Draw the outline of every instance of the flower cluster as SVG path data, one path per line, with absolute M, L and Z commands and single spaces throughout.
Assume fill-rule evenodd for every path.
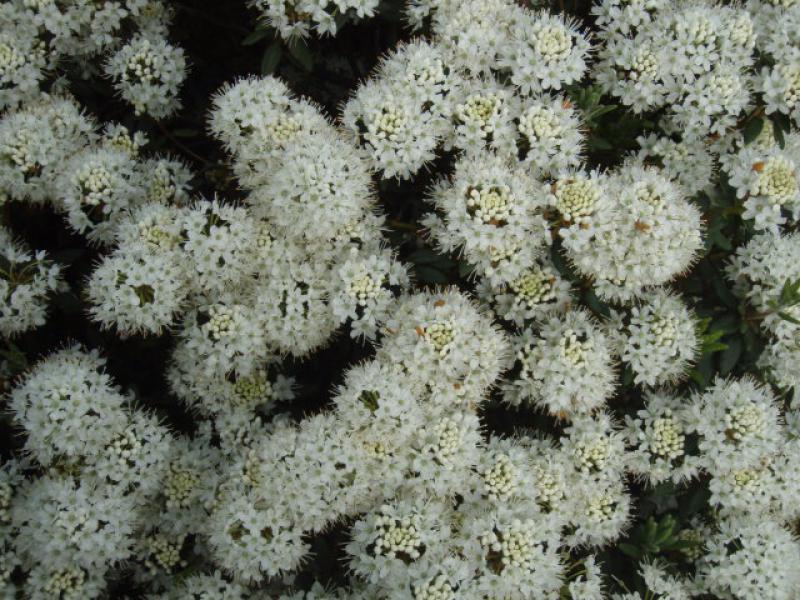
M 115 82 L 119 94 L 140 112 L 161 118 L 173 113 L 180 104 L 176 96 L 187 72 L 182 49 L 171 46 L 166 39 L 172 14 L 171 8 L 160 0 L 111 0 L 103 3 L 23 0 L 13 0 L 3 5 L 0 15 L 3 33 L 0 37 L 0 109 L 13 108 L 37 100 L 60 74 L 58 70 L 66 61 L 77 62 L 83 75 L 87 77 L 97 72 L 97 65 L 105 60 L 105 71 Z
M 65 59 L 91 79 L 100 67 L 134 115 L 163 119 L 177 113 L 188 58 L 166 39 L 172 10 L 158 0 L 13 0 L 0 4 L 0 293 L 0 383 L 19 445 L 4 447 L 0 475 L 0 592 L 3 598 L 86 600 L 113 597 L 123 585 L 151 600 L 662 600 L 691 598 L 794 600 L 799 589 L 800 457 L 800 387 L 800 136 L 800 1 L 754 0 L 733 4 L 703 0 L 598 0 L 591 8 L 593 31 L 568 16 L 507 0 L 410 0 L 404 11 L 409 25 L 422 34 L 389 51 L 334 115 L 275 76 L 245 76 L 224 85 L 209 99 L 208 132 L 226 157 L 203 177 L 181 159 L 162 153 L 156 131 L 92 117 L 70 93 Z M 264 22 L 253 34 L 302 43 L 312 33 L 333 35 L 347 21 L 371 17 L 385 4 L 372 0 L 250 0 Z M 137 387 L 109 343 L 163 351 L 162 392 L 156 400 Z M 61 240 L 21 240 L 48 211 L 64 219 L 64 239 L 85 239 L 88 259 L 73 260 L 52 250 Z M 75 298 L 92 324 L 75 341 L 33 352 L 66 318 Z M 325 586 L 313 556 L 346 564 Z M 608 566 L 624 555 L 637 561 L 620 580 Z M 314 359 L 336 367 L 327 381 Z

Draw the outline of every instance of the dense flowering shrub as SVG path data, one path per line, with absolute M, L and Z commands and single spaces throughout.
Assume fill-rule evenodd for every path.
M 152 0 L 10 0 L 0 3 L 0 368 L 7 438 L 0 463 L 0 591 L 3 599 L 66 600 L 139 597 L 154 600 L 679 600 L 690 598 L 793 600 L 800 596 L 800 408 L 795 397 L 800 350 L 800 1 L 598 0 L 592 3 L 497 0 L 250 0 L 254 28 L 195 7 Z M 263 46 L 259 73 L 231 68 L 220 82 L 208 75 L 225 56 L 193 29 L 200 24 L 232 31 L 241 57 Z M 386 43 L 370 56 L 357 54 L 346 40 L 365 32 Z

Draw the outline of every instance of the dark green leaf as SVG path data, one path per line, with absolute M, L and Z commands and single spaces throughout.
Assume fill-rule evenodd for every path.
M 785 139 L 784 132 L 777 120 L 773 117 L 772 123 L 774 136 L 779 147 L 782 149 L 785 147 Z
M 300 65 L 305 71 L 310 72 L 313 68 L 314 60 L 312 55 L 304 41 L 298 40 L 288 46 L 290 54 Z
M 458 269 L 459 277 L 464 278 L 468 277 L 474 270 L 474 266 L 461 260 L 458 264 Z
M 759 117 L 760 118 L 755 118 L 748 121 L 742 130 L 742 132 L 745 144 L 751 144 L 761 133 L 765 125 L 764 119 Z
M 271 28 L 259 28 L 254 31 L 245 37 L 243 41 L 242 40 L 242 45 L 246 46 L 253 45 L 272 34 Z
M 276 41 L 271 44 L 265 51 L 262 59 L 261 70 L 262 75 L 269 75 L 273 73 L 279 64 L 282 54 L 282 47 L 280 42 Z
M 608 141 L 602 138 L 597 137 L 593 137 L 589 139 L 588 145 L 591 150 L 609 150 L 613 148 L 613 145 Z
M 623 552 L 623 553 L 636 559 L 642 558 L 642 553 L 638 547 L 634 545 L 629 543 L 622 542 L 618 544 L 619 550 Z
M 450 260 L 429 248 L 420 248 L 409 255 L 407 260 L 416 264 L 437 264 L 443 259 Z
M 800 320 L 791 315 L 790 314 L 783 311 L 778 311 L 778 316 L 785 320 L 797 325 L 800 325 Z
M 415 268 L 415 272 L 419 281 L 423 283 L 436 284 L 445 284 L 449 282 L 447 275 L 438 269 L 428 266 L 420 265 Z
M 738 361 L 742 351 L 742 339 L 737 337 L 729 340 L 728 347 L 724 350 L 720 356 L 720 372 L 723 376 L 729 374 Z
M 717 277 L 712 280 L 712 286 L 717 295 L 728 308 L 737 309 L 738 301 L 721 278 Z

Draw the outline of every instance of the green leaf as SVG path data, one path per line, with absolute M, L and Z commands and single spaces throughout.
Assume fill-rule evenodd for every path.
M 608 150 L 613 149 L 613 145 L 608 141 L 602 138 L 598 137 L 593 137 L 589 139 L 588 145 L 591 150 Z
M 711 342 L 713 343 L 703 344 L 702 350 L 702 354 L 711 354 L 725 350 L 728 348 L 728 344 L 717 342 Z
M 764 119 L 759 117 L 760 118 L 754 118 L 747 122 L 742 131 L 745 144 L 749 144 L 756 140 L 763 130 L 765 124 Z
M 300 65 L 305 71 L 309 72 L 313 69 L 314 61 L 313 57 L 307 46 L 303 40 L 298 40 L 288 46 L 290 54 Z
M 622 542 L 618 544 L 618 549 L 625 554 L 632 557 L 636 559 L 640 559 L 642 557 L 642 553 L 638 547 L 634 545 L 629 543 Z
M 262 58 L 261 67 L 261 71 L 262 75 L 269 75 L 273 73 L 279 64 L 282 54 L 282 47 L 279 41 L 274 42 L 266 49 Z
M 727 348 L 721 354 L 719 363 L 720 365 L 720 372 L 723 376 L 729 374 L 734 367 L 741 356 L 742 348 L 742 342 L 741 338 L 732 338 L 729 343 Z
M 775 116 L 772 117 L 773 132 L 774 136 L 779 147 L 782 149 L 785 147 L 785 140 L 784 131 Z
M 431 265 L 440 263 L 442 259 L 449 260 L 444 256 L 436 252 L 429 248 L 421 248 L 408 255 L 407 260 L 419 265 L 423 264 L 427 264 Z
M 449 282 L 447 275 L 438 269 L 428 266 L 420 265 L 415 268 L 415 272 L 419 281 L 423 283 L 436 284 L 445 284 Z
M 737 307 L 738 301 L 733 294 L 725 284 L 723 280 L 719 278 L 714 278 L 711 283 L 713 288 L 717 295 L 724 304 L 730 308 L 734 309 Z
M 475 267 L 472 265 L 464 261 L 460 261 L 458 264 L 458 271 L 459 277 L 464 278 L 468 277 L 474 271 Z
M 264 28 L 259 28 L 247 35 L 241 43 L 244 46 L 248 46 L 253 45 L 257 43 L 268 36 L 272 34 L 272 29 L 268 27 Z
M 800 320 L 791 315 L 790 314 L 783 311 L 778 311 L 778 316 L 785 320 L 797 325 L 800 325 Z
M 689 376 L 697 385 L 701 387 L 705 387 L 706 381 L 703 375 L 699 371 L 695 369 L 691 369 L 689 372 Z
M 583 302 L 596 314 L 607 318 L 610 314 L 610 310 L 609 306 L 600 300 L 592 288 L 587 288 L 583 296 Z

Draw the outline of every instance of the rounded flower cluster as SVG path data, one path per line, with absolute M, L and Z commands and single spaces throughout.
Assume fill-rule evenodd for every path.
M 665 284 L 688 269 L 696 259 L 702 244 L 702 222 L 699 210 L 686 199 L 681 188 L 670 181 L 656 169 L 630 165 L 606 179 L 607 193 L 615 198 L 617 202 L 598 205 L 599 192 L 592 187 L 589 180 L 570 180 L 566 190 L 560 185 L 555 189 L 555 202 L 561 213 L 571 219 L 587 215 L 589 228 L 571 226 L 561 230 L 567 255 L 577 270 L 594 280 L 595 289 L 599 296 L 617 302 L 627 302 L 643 295 L 648 286 Z
M 699 345 L 696 319 L 680 298 L 663 289 L 657 289 L 644 296 L 640 304 L 632 306 L 626 315 L 617 315 L 611 322 L 612 330 L 610 334 L 615 342 L 615 351 L 633 372 L 635 383 L 656 386 L 682 379 L 691 363 L 695 360 Z
M 186 76 L 186 62 L 183 50 L 170 44 L 167 40 L 143 35 L 133 39 L 110 56 L 105 66 L 105 71 L 115 84 L 115 88 L 122 98 L 133 105 L 136 114 L 148 114 L 157 119 L 168 117 L 179 108 L 180 103 L 177 97 L 181 86 Z
M 570 418 L 575 415 L 588 413 L 602 406 L 606 399 L 611 396 L 615 386 L 615 372 L 611 352 L 610 341 L 587 313 L 580 310 L 573 310 L 560 317 L 550 317 L 536 330 L 527 327 L 515 340 L 518 375 L 512 379 L 506 389 L 506 401 L 516 405 L 527 401 L 553 415 Z
M 603 0 L 595 10 L 600 14 L 601 35 L 605 40 L 594 72 L 599 85 L 637 112 L 667 109 L 662 122 L 665 130 L 679 132 L 685 140 L 701 138 L 710 134 L 721 134 L 735 125 L 740 114 L 749 107 L 754 80 L 747 72 L 753 65 L 753 52 L 756 42 L 756 32 L 749 13 L 738 7 L 713 6 L 697 2 L 670 3 L 654 2 L 643 10 L 636 10 L 616 0 Z
M 0 309 L 0 334 L 4 337 L 12 337 L 45 323 L 49 297 L 61 287 L 62 278 L 61 267 L 48 259 L 44 251 L 31 252 L 14 240 L 10 231 L 0 226 L 0 253 L 3 263 L 0 273 L 0 295 L 3 299 Z

